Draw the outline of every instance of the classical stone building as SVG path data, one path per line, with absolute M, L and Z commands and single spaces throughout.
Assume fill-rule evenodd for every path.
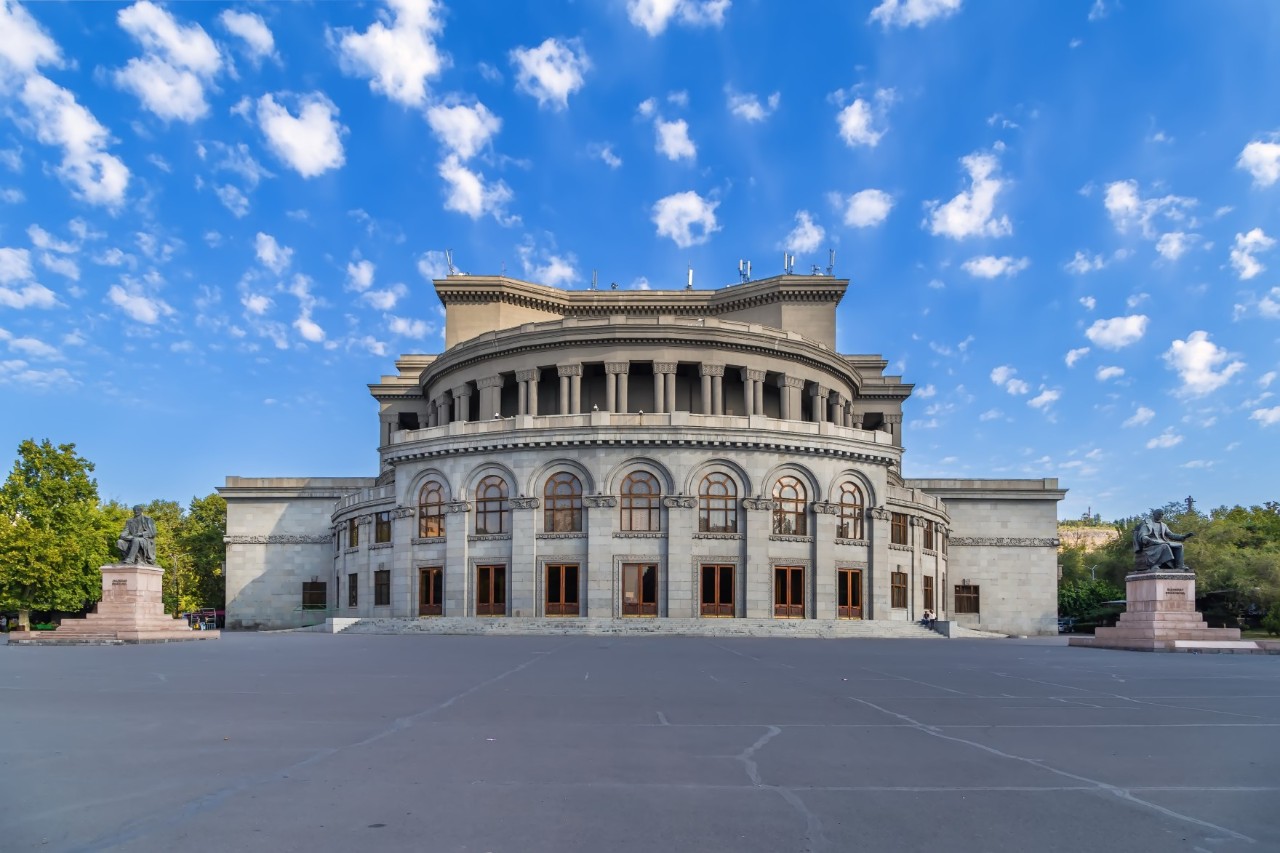
M 707 291 L 568 291 L 502 277 L 456 275 L 434 282 L 447 314 L 443 354 L 401 356 L 395 373 L 368 387 L 379 405 L 379 475 L 371 478 L 228 478 L 227 620 L 229 628 L 296 626 L 310 608 L 341 617 L 588 619 L 918 620 L 926 608 L 964 625 L 1024 635 L 1056 632 L 1056 503 L 1065 495 L 1054 480 L 912 480 L 902 478 L 903 405 L 912 391 L 880 356 L 837 353 L 836 311 L 849 282 L 828 276 L 783 276 Z

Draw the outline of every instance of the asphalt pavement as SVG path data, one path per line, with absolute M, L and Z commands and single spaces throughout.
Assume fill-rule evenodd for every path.
M 121 647 L 0 647 L 0 850 L 473 851 L 524 853 L 587 851 L 944 851 L 948 853 L 1144 851 L 1280 852 L 1280 656 L 1148 654 L 1072 648 L 1051 640 L 840 640 L 589 637 L 408 636 L 226 633 L 215 642 Z

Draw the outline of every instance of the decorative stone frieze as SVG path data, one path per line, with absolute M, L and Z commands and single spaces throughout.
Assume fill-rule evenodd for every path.
M 536 497 L 526 497 L 522 496 L 509 499 L 509 503 L 513 509 L 523 511 L 536 509 L 540 507 L 541 503 L 540 499 Z
M 766 371 L 761 369 L 743 368 L 741 372 L 743 379 L 755 382 L 763 382 L 766 376 Z
M 1061 543 L 1057 537 L 952 537 L 949 541 L 950 545 L 955 546 L 1039 547 L 1058 547 Z
M 472 392 L 470 386 L 464 383 L 463 385 L 455 386 L 451 389 L 452 396 L 456 399 L 463 398 L 469 398 Z
M 653 369 L 654 373 L 669 374 L 675 374 L 678 365 L 674 362 L 655 362 L 653 365 Z
M 783 375 L 778 377 L 777 383 L 778 387 L 798 389 L 802 389 L 806 381 L 802 378 L 794 376 Z
M 389 549 L 393 547 L 393 543 L 389 542 L 384 542 L 382 543 L 375 543 L 370 545 L 368 549 L 371 551 Z
M 814 511 L 819 514 L 840 515 L 840 505 L 835 503 L 818 501 L 811 504 Z
M 909 552 L 913 551 L 912 546 L 895 543 L 890 543 L 887 547 L 891 550 Z
M 742 504 L 746 509 L 754 511 L 773 511 L 776 507 L 776 502 L 770 499 L 760 498 L 742 498 Z
M 569 364 L 557 365 L 558 376 L 563 377 L 582 376 L 582 363 L 576 363 L 574 364 Z
M 512 537 L 508 532 L 503 534 L 474 534 L 468 535 L 468 542 L 501 541 L 510 541 Z
M 495 376 L 484 377 L 476 379 L 476 385 L 478 389 L 483 389 L 499 387 L 503 386 L 503 377 L 499 375 Z
M 610 495 L 589 495 L 582 498 L 583 506 L 594 509 L 617 507 L 617 498 Z
M 892 515 L 891 511 L 883 507 L 868 507 L 865 512 L 867 518 L 872 520 L 887 521 L 891 519 Z
M 446 542 L 446 537 L 442 536 L 436 537 L 415 537 L 410 541 L 414 545 L 423 545 L 442 544 Z
M 393 517 L 397 519 L 410 518 L 414 517 L 417 511 L 415 507 L 397 507 L 393 512 Z
M 769 534 L 769 541 L 790 542 L 812 543 L 814 540 L 812 536 L 793 535 L 783 534 Z
M 612 538 L 629 539 L 660 539 L 665 538 L 667 534 L 664 532 L 624 531 L 613 531 Z
M 700 376 L 723 377 L 725 369 L 725 365 L 721 364 L 710 364 L 704 363 L 700 365 Z
M 539 532 L 535 534 L 535 538 L 541 540 L 560 540 L 583 539 L 588 538 L 588 534 L 584 532 Z
M 517 371 L 516 376 L 517 381 L 524 382 L 535 381 L 539 379 L 540 372 L 537 368 Z
M 625 361 L 620 362 L 605 362 L 605 368 L 606 374 L 627 374 L 629 370 L 629 362 Z
M 697 503 L 697 499 L 691 496 L 677 495 L 672 495 L 668 496 L 664 496 L 662 500 L 664 506 L 668 508 L 680 508 L 691 509 L 696 507 Z
M 926 523 L 926 519 L 916 516 L 911 516 L 909 520 L 910 526 L 915 527 L 924 527 Z
M 838 545 L 859 546 L 866 547 L 870 545 L 869 540 L 861 539 L 853 539 L 837 537 L 834 541 Z
M 890 413 L 884 415 L 884 422 L 887 424 L 901 424 L 904 416 L 901 414 Z
M 471 507 L 469 501 L 451 501 L 444 504 L 445 511 L 451 513 L 466 513 L 470 511 Z
M 332 544 L 333 538 L 329 535 L 300 535 L 273 534 L 269 535 L 228 535 L 223 537 L 224 543 L 229 545 L 248 544 Z
M 732 540 L 741 540 L 744 538 L 743 534 L 737 533 L 724 533 L 698 532 L 691 535 L 693 539 Z

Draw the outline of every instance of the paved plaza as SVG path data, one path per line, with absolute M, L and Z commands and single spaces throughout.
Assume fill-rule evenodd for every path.
M 123 647 L 0 648 L 0 850 L 123 850 L 348 851 L 789 851 L 1254 851 L 1280 850 L 1280 658 L 1272 656 L 1161 655 L 1068 648 L 1058 640 L 829 640 L 662 637 L 495 637 L 227 633 L 217 642 Z

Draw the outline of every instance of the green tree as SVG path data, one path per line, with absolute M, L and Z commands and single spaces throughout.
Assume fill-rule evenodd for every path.
M 75 453 L 74 444 L 52 445 L 47 439 L 39 443 L 27 439 L 18 446 L 18 457 L 0 492 L 0 608 L 19 611 L 19 624 L 27 626 L 31 610 L 78 610 L 101 597 L 100 566 L 109 561 L 111 554 L 105 534 L 107 523 L 100 508 L 96 481 L 90 476 L 95 466 Z
M 225 599 L 225 569 L 227 509 L 225 500 L 215 492 L 203 498 L 192 498 L 178 538 L 178 544 L 189 565 L 189 577 L 193 585 L 193 595 L 201 607 L 223 607 Z
M 1107 580 L 1102 579 L 1094 580 L 1086 578 L 1078 580 L 1070 580 L 1060 583 L 1058 593 L 1058 611 L 1060 616 L 1083 617 L 1107 601 L 1123 600 L 1125 595 L 1121 588 Z

